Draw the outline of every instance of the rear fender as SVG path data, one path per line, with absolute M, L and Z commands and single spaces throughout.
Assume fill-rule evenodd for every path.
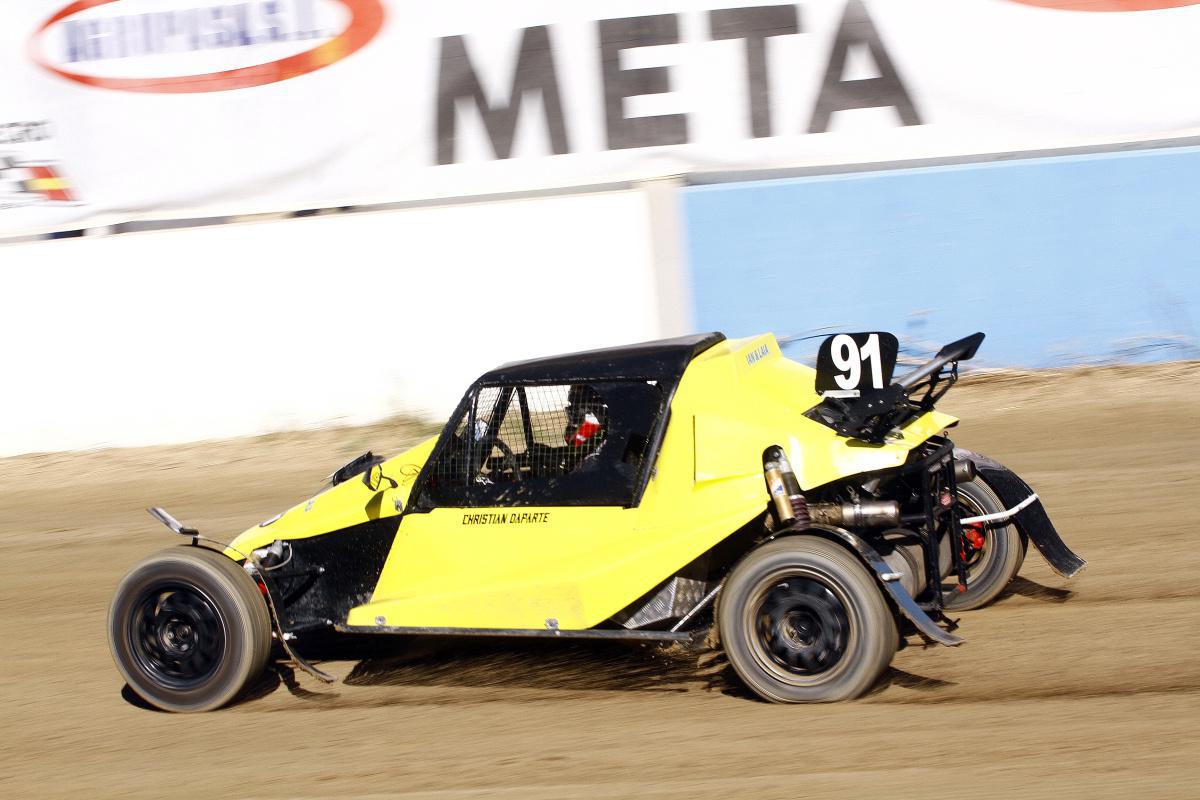
M 1042 502 L 1038 499 L 1018 512 L 1012 519 L 1021 534 L 1031 541 L 1050 567 L 1061 576 L 1067 578 L 1075 577 L 1088 563 L 1067 546 L 1051 522 Z M 1012 509 L 1034 494 L 1034 490 L 1015 473 L 987 456 L 964 449 L 955 449 L 955 458 L 971 460 L 975 465 L 981 480 L 999 497 L 1005 508 Z
M 963 638 L 940 628 L 903 587 L 900 582 L 900 577 L 866 541 L 848 530 L 831 526 L 811 525 L 803 527 L 784 528 L 772 538 L 784 536 L 818 536 L 835 541 L 855 553 L 877 578 L 885 591 L 897 608 L 918 630 L 928 640 L 947 646 L 956 646 L 963 643 Z

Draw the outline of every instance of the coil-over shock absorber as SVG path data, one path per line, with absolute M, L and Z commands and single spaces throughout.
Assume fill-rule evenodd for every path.
M 781 525 L 794 525 L 805 527 L 811 524 L 807 503 L 788 458 L 780 447 L 773 446 L 764 451 L 764 477 L 775 513 Z

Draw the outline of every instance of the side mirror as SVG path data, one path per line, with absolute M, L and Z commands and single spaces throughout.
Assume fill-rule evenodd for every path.
M 385 481 L 390 484 L 390 488 L 394 489 L 398 487 L 398 482 L 384 474 L 380 462 L 372 465 L 364 472 L 363 483 L 372 491 L 379 491 L 382 485 Z
M 370 450 L 349 462 L 330 475 L 327 479 L 331 484 L 335 486 L 355 476 L 368 470 L 370 466 L 377 464 L 383 461 L 382 457 L 374 455 Z

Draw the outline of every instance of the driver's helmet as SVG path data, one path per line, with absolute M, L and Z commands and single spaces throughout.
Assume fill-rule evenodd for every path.
M 570 447 L 594 450 L 602 443 L 607 432 L 608 415 L 607 406 L 594 388 L 585 384 L 572 384 L 569 390 L 568 403 L 566 409 L 568 420 L 564 435 L 565 443 Z

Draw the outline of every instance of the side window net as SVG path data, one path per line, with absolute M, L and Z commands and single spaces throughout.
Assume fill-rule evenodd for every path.
M 631 502 L 654 425 L 662 409 L 662 391 L 652 381 L 607 381 L 583 384 L 523 385 L 480 388 L 474 402 L 454 425 L 454 434 L 430 472 L 426 491 L 431 505 L 494 507 L 529 505 L 626 505 Z
M 511 387 L 505 391 L 504 408 L 493 439 L 484 439 L 491 442 L 491 450 L 483 461 L 474 481 L 479 484 L 502 481 L 521 482 L 527 479 L 543 479 L 562 476 L 579 467 L 583 459 L 594 454 L 607 435 L 602 418 L 607 416 L 602 402 L 592 402 L 584 406 L 581 390 L 565 385 Z M 478 423 L 477 431 L 484 431 Z

